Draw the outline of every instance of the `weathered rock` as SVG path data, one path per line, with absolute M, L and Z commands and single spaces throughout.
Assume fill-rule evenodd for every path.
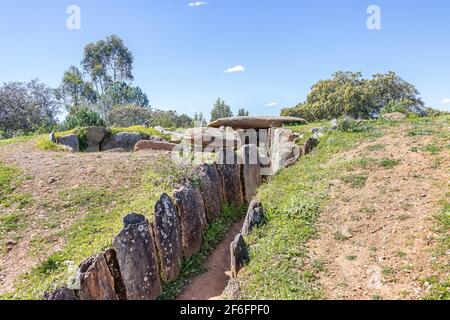
M 240 285 L 239 280 L 235 278 L 231 278 L 228 282 L 228 284 L 224 291 L 222 295 L 226 300 L 240 300 L 241 298 L 241 289 Z
M 260 117 L 246 116 L 248 117 L 240 117 L 222 118 L 215 121 L 209 124 L 208 126 L 214 128 L 226 127 L 230 127 L 234 129 L 267 129 L 273 127 L 281 127 L 287 124 L 305 124 L 308 122 L 304 119 L 295 117 L 268 117 L 264 116 Z
M 180 228 L 176 209 L 171 199 L 167 194 L 163 194 L 158 202 L 156 203 L 154 216 L 155 220 L 154 227 L 155 240 L 157 251 L 159 255 L 160 269 L 163 282 L 169 282 L 177 278 L 181 270 L 182 252 L 180 232 Z
M 249 261 L 249 257 L 247 247 L 243 238 L 242 234 L 238 234 L 233 241 L 230 246 L 231 260 L 231 268 L 232 278 L 236 278 L 239 272 Z
M 264 219 L 264 212 L 263 207 L 260 201 L 254 200 L 253 200 L 250 205 L 242 228 L 242 234 L 245 236 L 249 235 L 253 230 L 255 227 L 259 226 L 263 223 Z
M 221 176 L 225 202 L 232 205 L 237 208 L 243 206 L 244 202 L 244 198 L 242 190 L 241 180 L 240 175 L 240 167 L 237 156 L 233 149 L 227 149 L 223 148 L 218 152 L 216 160 L 217 164 L 217 168 Z
M 121 148 L 126 150 L 127 152 L 131 152 L 139 141 L 146 139 L 148 136 L 139 133 L 135 133 L 121 132 L 122 133 L 113 134 L 106 137 L 101 144 L 100 151 L 106 151 Z
M 258 189 L 262 182 L 261 167 L 259 163 L 259 153 L 258 149 L 256 145 L 244 145 L 241 149 L 242 161 L 243 165 L 242 166 L 241 179 L 243 188 L 244 198 L 247 203 L 250 203 L 253 198 L 256 194 Z
M 338 120 L 336 119 L 334 119 L 330 121 L 330 126 L 331 130 L 337 130 L 338 128 Z
M 174 201 L 176 206 L 177 206 L 180 219 L 181 239 L 184 257 L 189 258 L 200 251 L 202 244 L 203 231 L 205 227 L 206 219 L 206 213 L 204 203 L 199 190 L 194 188 L 190 183 L 187 183 L 183 186 L 174 192 Z
M 238 145 L 239 141 L 239 136 L 234 132 L 227 130 L 223 130 L 215 128 L 206 128 L 200 127 L 186 130 L 184 138 L 185 143 L 195 146 L 197 148 L 204 148 L 208 147 L 211 151 L 225 147 L 232 148 Z
M 213 222 L 221 213 L 223 202 L 223 195 L 222 180 L 220 175 L 215 165 L 202 164 L 196 170 L 200 179 L 200 189 L 203 199 L 205 206 L 207 217 L 208 222 Z
M 81 263 L 77 271 L 76 278 L 76 283 L 79 287 L 78 294 L 81 300 L 118 300 L 114 287 L 114 279 L 110 271 L 105 258 L 102 254 L 98 254 L 93 256 Z
M 66 287 L 62 287 L 52 292 L 48 292 L 44 294 L 44 300 L 61 301 L 68 301 L 79 300 L 77 296 L 75 295 L 74 291 Z
M 172 143 L 166 142 L 157 141 L 145 140 L 141 140 L 136 144 L 134 148 L 134 152 L 137 152 L 143 150 L 155 150 L 172 151 L 176 146 L 177 145 Z
M 114 249 L 110 248 L 105 251 L 104 256 L 107 264 L 109 268 L 111 274 L 114 280 L 114 288 L 116 293 L 119 300 L 125 300 L 127 299 L 125 286 L 120 272 L 120 268 L 117 259 L 116 253 Z
M 91 126 L 92 127 L 87 127 L 85 128 L 86 138 L 88 142 L 90 141 L 98 144 L 102 142 L 105 137 L 107 132 L 106 128 L 101 127 Z
M 272 170 L 272 174 L 276 174 L 280 170 L 295 162 L 300 157 L 301 153 L 301 149 L 295 142 L 299 135 L 293 133 L 292 130 L 281 128 L 272 129 L 268 132 L 271 137 L 270 144 L 271 164 Z
M 319 144 L 319 140 L 314 137 L 308 138 L 304 145 L 303 150 L 303 155 L 306 155 L 312 152 L 318 145 Z
M 391 121 L 399 121 L 403 120 L 407 118 L 407 115 L 399 112 L 393 112 L 395 113 L 390 113 L 384 114 L 382 115 L 383 119 Z
M 95 142 L 89 141 L 87 141 L 87 144 L 85 152 L 92 153 L 100 152 L 100 144 Z
M 58 140 L 59 144 L 69 147 L 75 151 L 75 152 L 79 152 L 80 150 L 80 146 L 78 138 L 76 134 L 71 134 L 59 138 Z
M 51 132 L 49 136 L 49 141 L 55 143 L 57 142 L 56 136 L 54 132 Z
M 114 240 L 114 245 L 122 277 L 126 290 L 128 300 L 154 300 L 161 294 L 161 287 L 156 250 L 153 237 L 149 223 L 144 216 L 133 213 L 124 218 L 124 228 L 118 236 Z

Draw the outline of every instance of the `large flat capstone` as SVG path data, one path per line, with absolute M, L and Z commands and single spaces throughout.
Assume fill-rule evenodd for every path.
M 269 117 L 265 116 L 259 117 L 247 116 L 245 117 L 238 117 L 222 118 L 212 122 L 207 126 L 215 128 L 226 127 L 230 127 L 234 129 L 267 129 L 273 127 L 282 127 L 283 125 L 294 124 L 306 124 L 307 122 L 304 118 L 290 117 Z

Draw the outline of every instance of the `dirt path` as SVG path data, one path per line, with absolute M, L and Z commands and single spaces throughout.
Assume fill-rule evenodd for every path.
M 105 188 L 112 191 L 121 188 L 131 189 L 140 183 L 141 174 L 147 164 L 151 163 L 162 153 L 154 152 L 124 153 L 91 153 L 46 152 L 35 148 L 35 141 L 23 142 L 0 147 L 0 161 L 10 165 L 16 166 L 21 169 L 23 180 L 14 192 L 16 194 L 30 194 L 31 202 L 23 209 L 14 206 L 0 209 L 0 216 L 19 215 L 21 220 L 26 221 L 26 227 L 19 229 L 0 242 L 0 294 L 11 291 L 18 276 L 25 273 L 47 256 L 61 249 L 66 242 L 58 235 L 67 230 L 77 220 L 83 218 L 85 213 L 80 209 L 79 213 L 75 215 L 65 213 L 64 201 L 61 197 L 61 191 L 69 194 L 77 189 L 96 189 Z M 38 239 L 50 239 L 52 243 L 48 251 L 42 253 L 42 257 L 37 258 L 34 254 L 30 254 L 33 240 Z M 57 226 L 49 228 L 49 223 L 54 224 L 52 215 L 57 216 Z M 51 212 L 53 207 L 59 207 L 58 212 Z
M 206 272 L 193 278 L 185 288 L 183 292 L 176 300 L 218 300 L 222 299 L 221 295 L 226 287 L 231 274 L 230 273 L 230 245 L 238 233 L 241 231 L 244 220 L 243 219 L 233 225 L 227 233 L 223 240 L 216 248 L 206 261 L 205 266 Z
M 365 143 L 344 155 L 344 160 L 373 159 L 379 161 L 386 158 L 400 161 L 397 165 L 383 167 L 378 164 L 370 165 L 344 174 L 367 176 L 366 184 L 359 189 L 339 180 L 330 182 L 330 192 L 332 201 L 320 218 L 317 239 L 309 243 L 309 250 L 313 259 L 322 263 L 325 270 L 320 276 L 320 282 L 326 294 L 326 299 L 421 299 L 426 292 L 421 279 L 434 274 L 433 263 L 438 259 L 449 259 L 449 257 L 433 257 L 433 251 L 437 236 L 433 231 L 435 214 L 442 210 L 439 201 L 443 199 L 448 189 L 450 158 L 446 149 L 436 154 L 424 151 L 425 147 L 436 142 L 431 136 L 408 137 L 397 130 L 373 142 Z

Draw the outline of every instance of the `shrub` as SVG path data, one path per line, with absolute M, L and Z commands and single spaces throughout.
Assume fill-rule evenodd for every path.
M 70 130 L 76 128 L 92 126 L 99 126 L 104 127 L 105 123 L 98 113 L 95 112 L 86 108 L 82 108 L 80 109 L 71 111 L 65 120 L 63 126 L 64 130 Z
M 151 110 L 145 107 L 134 105 L 129 105 L 127 106 L 117 106 L 113 108 L 108 112 L 107 117 L 107 122 L 109 126 L 125 127 L 136 126 L 146 126 L 149 124 L 151 117 Z
M 346 117 L 338 120 L 338 130 L 342 131 L 343 132 L 368 132 L 372 130 L 373 128 L 369 125 L 368 121 L 358 120 L 351 118 Z

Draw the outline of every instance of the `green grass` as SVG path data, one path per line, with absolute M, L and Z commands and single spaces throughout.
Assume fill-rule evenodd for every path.
M 402 161 L 397 159 L 396 159 L 383 158 L 379 160 L 379 166 L 386 169 L 392 169 L 397 166 L 401 164 Z
M 68 149 L 63 147 L 63 146 L 50 141 L 48 138 L 49 137 L 40 137 L 36 142 L 36 147 L 41 150 L 45 151 L 60 152 L 68 152 Z
M 153 128 L 150 128 L 142 126 L 130 126 L 132 127 L 122 128 L 117 128 L 119 127 L 114 128 L 110 128 L 110 133 L 114 134 L 122 132 L 130 132 L 141 133 L 149 136 L 153 136 L 160 137 L 170 142 L 171 138 L 171 137 L 162 133 L 158 131 Z
M 7 139 L 0 139 L 0 147 L 12 144 L 27 142 L 38 137 L 35 135 L 30 135 L 26 136 L 21 136 L 13 138 Z
M 358 189 L 362 189 L 365 185 L 366 181 L 367 181 L 368 177 L 367 175 L 349 175 L 341 178 L 342 181 L 350 185 L 351 185 L 352 188 Z
M 327 131 L 317 149 L 311 154 L 301 159 L 297 164 L 282 171 L 261 188 L 259 196 L 265 206 L 268 217 L 268 223 L 255 231 L 247 240 L 250 246 L 251 263 L 240 273 L 243 299 L 317 299 L 324 298 L 324 294 L 317 282 L 317 276 L 321 271 L 314 264 L 310 264 L 305 243 L 315 235 L 315 222 L 328 201 L 328 193 L 329 181 L 335 179 L 345 168 L 347 162 L 329 162 L 338 153 L 356 147 L 360 142 L 382 134 L 375 129 L 368 132 L 355 132 Z M 309 124 L 308 127 L 320 126 L 317 124 Z M 377 123 L 370 124 L 371 128 Z

